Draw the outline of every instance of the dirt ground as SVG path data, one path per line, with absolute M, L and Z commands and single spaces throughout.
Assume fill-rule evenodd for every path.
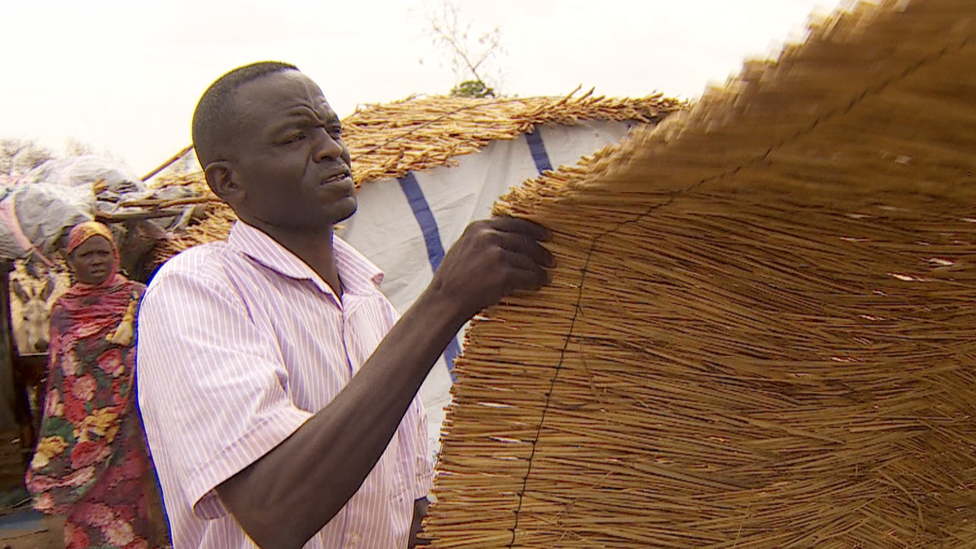
M 63 549 L 62 535 L 63 531 L 63 522 L 57 518 L 45 517 L 40 525 L 33 523 L 21 527 L 15 524 L 0 526 L 0 549 Z

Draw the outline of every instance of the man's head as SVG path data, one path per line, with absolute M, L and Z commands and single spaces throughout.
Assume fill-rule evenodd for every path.
M 198 156 L 211 189 L 234 209 L 242 220 L 259 228 L 304 232 L 325 230 L 355 212 L 356 207 L 355 190 L 351 175 L 349 153 L 341 139 L 341 123 L 317 85 L 291 65 L 272 62 L 262 62 L 235 69 L 214 82 L 200 100 L 193 117 L 193 137 Z
M 268 61 L 255 63 L 237 68 L 225 74 L 210 85 L 199 101 L 193 114 L 192 127 L 192 138 L 197 158 L 203 168 L 219 157 L 218 149 L 228 133 L 234 129 L 230 126 L 236 120 L 232 98 L 234 93 L 243 85 L 270 74 L 287 71 L 298 71 L 296 66 L 285 63 Z

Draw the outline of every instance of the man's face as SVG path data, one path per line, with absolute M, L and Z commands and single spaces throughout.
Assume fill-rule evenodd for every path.
M 357 207 L 349 152 L 341 138 L 341 123 L 317 85 L 298 71 L 284 71 L 265 76 L 241 86 L 234 96 L 234 107 L 239 116 L 239 124 L 230 138 L 232 145 L 229 158 L 232 176 L 244 191 L 233 206 L 246 221 L 257 222 L 293 232 L 319 232 L 351 216 Z
M 92 236 L 72 251 L 69 257 L 69 262 L 79 282 L 87 284 L 96 285 L 105 281 L 110 274 L 114 258 L 114 249 L 112 244 L 105 238 L 101 236 Z

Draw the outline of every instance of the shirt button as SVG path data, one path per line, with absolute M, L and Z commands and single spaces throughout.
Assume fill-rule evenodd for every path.
M 353 544 L 358 544 L 361 539 L 360 535 L 357 533 L 352 533 L 350 536 L 350 543 Z

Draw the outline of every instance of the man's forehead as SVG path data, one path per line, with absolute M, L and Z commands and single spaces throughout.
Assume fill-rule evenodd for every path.
M 308 107 L 317 112 L 325 111 L 329 116 L 334 114 L 319 86 L 309 78 L 298 71 L 288 70 L 266 75 L 240 86 L 235 94 L 236 109 L 241 117 L 279 114 L 297 107 Z

